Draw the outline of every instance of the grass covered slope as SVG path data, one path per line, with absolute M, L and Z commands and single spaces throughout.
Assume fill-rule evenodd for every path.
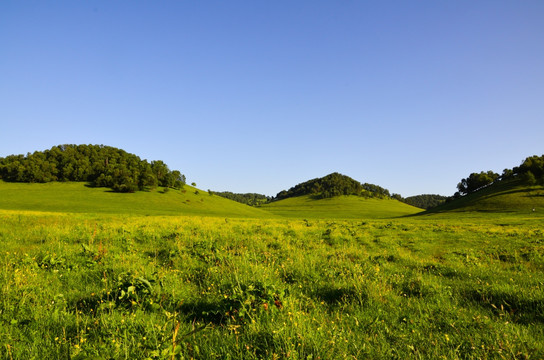
M 92 213 L 131 214 L 138 215 L 181 215 L 260 218 L 267 218 L 272 216 L 261 210 L 201 191 L 196 195 L 197 189 L 187 185 L 184 188 L 185 192 L 171 189 L 164 193 L 162 189 L 148 192 L 138 192 L 130 194 L 117 193 L 105 188 L 94 188 L 80 182 L 53 182 L 44 184 L 10 183 L 0 181 L 0 209 L 11 210 L 24 210 L 50 212 Z
M 263 205 L 261 208 L 273 214 L 286 217 L 324 219 L 330 218 L 343 219 L 366 218 L 390 218 L 415 214 L 422 210 L 393 199 L 364 198 L 357 196 L 339 196 L 331 198 L 321 199 L 316 199 L 311 196 L 307 195 L 305 196 L 293 197 Z
M 509 213 L 532 213 L 534 208 L 536 213 L 544 213 L 544 186 L 528 186 L 518 181 L 510 181 L 512 182 L 500 183 L 500 182 L 479 191 L 472 193 L 439 206 L 428 211 L 427 213 L 452 212 L 486 212 Z

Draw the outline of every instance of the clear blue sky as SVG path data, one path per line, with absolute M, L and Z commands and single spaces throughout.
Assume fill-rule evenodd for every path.
M 203 189 L 274 194 L 298 183 L 336 171 L 364 182 L 374 183 L 406 196 L 424 193 L 453 194 L 458 181 L 471 173 L 489 169 L 498 172 L 519 165 L 526 156 L 544 154 L 544 1 L 89 1 L 45 1 L 5 0 L 0 2 L 0 156 L 44 150 L 59 144 L 101 144 L 119 147 L 149 160 L 163 160 L 173 169 L 178 169 Z

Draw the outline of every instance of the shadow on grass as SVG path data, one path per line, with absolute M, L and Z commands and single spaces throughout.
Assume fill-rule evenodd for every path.
M 439 264 L 429 264 L 421 267 L 421 271 L 437 276 L 452 279 L 468 279 L 469 277 L 467 274 L 456 269 L 446 266 Z
M 526 195 L 523 197 L 535 198 L 544 197 L 544 194 L 536 194 L 532 195 Z
M 104 192 L 113 193 L 117 192 L 115 191 L 110 188 L 102 186 L 97 186 L 92 183 L 85 183 L 84 186 L 88 188 L 94 188 L 98 189 L 100 188 L 104 189 Z
M 454 208 L 442 210 L 434 210 L 432 209 L 424 211 L 420 213 L 413 214 L 407 215 L 402 216 L 402 218 L 406 218 L 422 216 L 429 215 L 441 214 L 464 213 L 481 213 L 498 214 L 502 214 L 517 213 L 519 212 L 514 210 L 496 209 L 464 209 L 461 207 L 457 208 Z
M 366 289 L 360 290 L 356 289 L 353 287 L 338 287 L 330 285 L 326 285 L 318 288 L 311 294 L 319 300 L 323 302 L 332 307 L 337 306 L 344 304 L 349 304 L 364 305 L 368 301 L 369 297 Z
M 530 194 L 528 193 L 544 190 L 542 186 L 528 188 L 526 185 L 518 181 L 513 182 L 499 183 L 474 192 L 438 206 L 415 214 L 411 214 L 403 216 L 408 218 L 418 216 L 457 212 L 461 213 L 470 212 L 495 213 L 515 213 L 516 211 L 501 209 L 482 209 L 478 210 L 470 209 L 464 209 L 465 207 L 474 205 L 483 200 L 507 195 L 518 194 L 523 197 L 538 198 L 544 197 L 544 194 Z
M 486 198 L 490 198 L 499 196 L 506 195 L 522 193 L 528 193 L 533 191 L 536 189 L 527 188 L 524 188 L 520 189 L 514 189 L 506 191 L 498 191 L 497 193 L 493 193 L 485 196 Z
M 523 294 L 512 294 L 497 290 L 466 289 L 460 292 L 460 298 L 463 300 L 483 308 L 491 310 L 495 316 L 503 316 L 507 314 L 511 316 L 513 322 L 525 325 L 537 323 L 544 324 L 544 298 L 522 298 Z
M 256 316 L 278 310 L 283 308 L 283 298 L 287 293 L 282 289 L 277 288 L 273 285 L 257 282 L 240 283 L 228 285 L 223 288 L 221 292 L 223 295 L 217 298 L 207 299 L 199 299 L 183 303 L 177 309 L 191 320 L 197 320 L 218 325 L 226 323 L 242 325 L 247 324 Z
M 179 306 L 178 310 L 185 315 L 189 319 L 217 325 L 223 324 L 233 317 L 239 311 L 235 303 L 231 305 L 222 301 L 218 301 L 196 300 L 198 301 L 184 303 Z
M 393 282 L 392 284 L 393 288 L 399 292 L 399 296 L 422 298 L 430 297 L 435 293 L 434 289 L 423 283 L 420 279 L 414 278 L 406 278 L 399 282 Z

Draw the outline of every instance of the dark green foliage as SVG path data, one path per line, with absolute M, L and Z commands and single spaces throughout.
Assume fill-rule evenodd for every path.
M 478 173 L 471 173 L 468 178 L 462 180 L 457 186 L 459 193 L 463 195 L 474 192 L 490 185 L 499 178 L 499 175 L 491 171 L 483 172 Z
M 149 163 L 135 155 L 113 147 L 98 145 L 59 145 L 47 150 L 25 155 L 11 155 L 0 159 L 0 179 L 10 182 L 44 183 L 54 181 L 86 181 L 98 187 L 107 187 L 119 192 L 131 192 L 150 189 L 158 186 L 180 188 L 185 182 L 185 176 L 178 171 L 170 171 L 167 165 L 160 161 L 153 161 Z
M 235 201 L 252 206 L 260 205 L 267 203 L 271 201 L 271 197 L 265 195 L 253 193 L 234 193 L 226 191 L 222 192 L 216 192 L 209 190 L 210 195 L 216 195 Z
M 363 196 L 368 197 L 387 198 L 391 197 L 389 190 L 388 190 L 377 185 L 367 183 L 363 183 L 365 184 L 362 184 L 364 190 L 363 192 Z
M 527 185 L 531 186 L 539 184 L 544 185 L 544 155 L 538 156 L 534 155 L 526 158 L 521 165 L 512 169 L 504 169 L 502 175 L 499 175 L 491 171 L 476 173 L 471 173 L 469 177 L 461 180 L 461 182 L 457 185 L 458 191 L 454 194 L 453 198 L 449 198 L 445 201 L 449 201 L 474 192 L 489 186 L 498 181 L 504 182 L 507 181 L 518 180 Z
M 335 285 L 331 284 L 327 284 L 314 290 L 315 294 L 311 294 L 328 305 L 331 306 L 339 305 L 345 303 L 354 303 L 359 306 L 364 305 L 368 299 L 368 295 L 366 289 L 359 290 L 354 287 L 348 287 Z
M 514 174 L 514 173 L 512 169 L 504 169 L 502 174 L 501 176 L 501 180 L 505 180 L 513 178 Z
M 274 200 L 280 200 L 292 197 L 307 195 L 313 195 L 319 198 L 330 198 L 342 195 L 353 195 L 369 197 L 391 197 L 388 190 L 376 185 L 366 183 L 362 184 L 355 180 L 347 176 L 335 172 L 324 177 L 313 179 L 297 185 L 286 191 L 284 190 L 277 194 Z
M 147 279 L 143 277 L 134 275 L 130 273 L 121 273 L 118 277 L 114 294 L 115 296 L 114 300 L 118 306 L 128 306 L 134 303 L 139 303 L 153 296 L 153 288 L 152 284 L 156 281 L 153 279 Z
M 531 186 L 539 184 L 544 186 L 544 155 L 539 157 L 535 155 L 527 158 L 524 161 L 519 167 L 515 167 L 512 171 L 515 175 L 519 175 L 523 181 L 527 184 Z
M 419 195 L 408 197 L 404 200 L 407 204 L 424 209 L 429 209 L 439 205 L 445 202 L 448 197 L 440 195 L 434 194 L 423 194 Z
M 215 324 L 222 324 L 226 323 L 247 325 L 258 316 L 262 316 L 262 313 L 271 312 L 283 308 L 283 300 L 287 293 L 285 289 L 257 281 L 246 284 L 230 284 L 223 287 L 221 291 L 224 295 L 218 299 L 212 300 L 213 301 L 201 299 L 197 301 L 184 303 L 179 308 L 187 317 L 193 319 Z
M 537 179 L 534 174 L 530 171 L 528 171 L 522 175 L 523 180 L 529 185 L 536 185 L 537 183 Z
M 523 163 L 519 167 L 515 167 L 513 170 L 514 174 L 521 175 L 530 172 L 533 174 L 536 179 L 542 179 L 544 176 L 544 155 L 540 156 L 535 155 L 525 159 Z

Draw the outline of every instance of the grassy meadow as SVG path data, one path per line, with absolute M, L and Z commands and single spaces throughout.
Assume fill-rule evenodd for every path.
M 0 181 L 0 209 L 57 212 L 108 214 L 127 214 L 151 216 L 156 215 L 222 216 L 252 218 L 274 217 L 270 213 L 213 195 L 188 185 L 181 190 L 159 188 L 151 191 L 140 191 L 130 194 L 118 193 L 103 187 L 96 188 L 87 186 L 85 182 L 53 182 L 42 184 L 20 183 L 13 183 Z
M 491 213 L 527 213 L 534 212 L 544 214 L 544 186 L 527 186 L 517 181 L 510 181 L 508 182 L 499 182 L 490 187 L 481 190 L 467 195 L 453 202 L 446 203 L 430 210 L 429 213 L 452 212 L 468 212 Z
M 260 208 L 272 214 L 284 217 L 295 218 L 332 219 L 332 218 L 349 219 L 367 219 L 390 218 L 411 215 L 421 212 L 423 210 L 399 201 L 391 199 L 365 198 L 357 196 L 339 196 L 331 198 L 321 199 L 314 199 L 312 196 L 306 195 L 305 196 L 293 197 L 263 205 Z
M 239 218 L 225 217 L 140 215 L 138 211 L 124 214 L 31 211 L 6 209 L 0 211 L 0 358 L 7 359 L 544 359 L 544 237 L 542 213 L 464 214 L 444 214 L 386 219 Z

